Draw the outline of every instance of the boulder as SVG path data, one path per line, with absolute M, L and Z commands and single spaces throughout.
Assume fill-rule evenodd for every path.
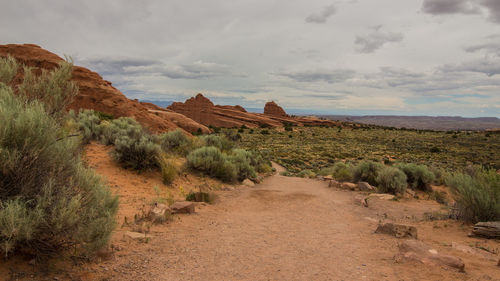
M 344 182 L 341 184 L 341 188 L 343 189 L 347 189 L 353 191 L 357 189 L 357 184 L 352 183 L 348 182 Z
M 379 224 L 375 232 L 375 233 L 392 235 L 398 238 L 410 238 L 417 239 L 417 229 L 413 226 L 404 225 L 400 224 L 389 223 L 385 223 L 383 224 Z
M 358 182 L 358 189 L 361 191 L 373 191 L 376 189 L 368 183 L 366 182 Z
M 490 222 L 479 222 L 474 225 L 472 232 L 475 235 L 484 237 L 489 238 L 497 239 L 500 238 L 500 221 L 494 221 Z
M 154 223 L 162 223 L 166 221 L 170 215 L 171 213 L 171 209 L 167 206 L 168 205 L 155 203 L 151 209 L 148 213 L 148 219 Z
M 461 271 L 464 271 L 465 265 L 463 261 L 459 258 L 453 256 L 440 254 L 434 249 L 422 242 L 417 240 L 407 240 L 399 245 L 399 252 L 395 258 L 397 262 L 413 261 L 421 263 L 426 265 L 443 266 L 447 266 L 458 269 Z
M 185 213 L 186 213 L 190 214 L 195 212 L 195 204 L 194 202 L 184 201 L 178 201 L 180 202 L 176 202 L 170 206 L 170 208 L 174 214 Z
M 254 182 L 249 179 L 244 179 L 246 180 L 243 180 L 242 184 L 246 186 L 252 187 L 255 186 Z

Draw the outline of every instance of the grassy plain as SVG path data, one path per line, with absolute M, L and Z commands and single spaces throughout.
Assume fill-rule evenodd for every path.
M 395 162 L 422 163 L 431 167 L 453 171 L 461 170 L 471 164 L 500 169 L 500 134 L 491 132 L 447 132 L 395 129 L 379 127 L 350 128 L 294 127 L 292 131 L 281 131 L 270 129 L 239 129 L 241 140 L 240 147 L 259 151 L 265 156 L 287 168 L 291 173 L 297 173 L 305 169 L 316 171 L 324 167 L 330 166 L 337 161 L 352 161 L 365 160 L 384 161 L 388 164 Z M 236 129 L 225 129 L 230 130 L 236 133 Z

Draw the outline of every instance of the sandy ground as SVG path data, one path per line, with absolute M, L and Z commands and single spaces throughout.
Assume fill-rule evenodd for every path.
M 121 249 L 95 262 L 67 268 L 58 274 L 60 280 L 70 279 L 77 280 L 500 280 L 500 267 L 496 266 L 499 256 L 485 251 L 481 254 L 461 252 L 451 247 L 453 242 L 463 245 L 478 245 L 492 250 L 500 248 L 500 243 L 494 241 L 467 237 L 470 227 L 453 220 L 428 221 L 423 219 L 425 212 L 439 212 L 443 207 L 434 201 L 409 199 L 398 201 L 370 200 L 368 208 L 356 204 L 355 199 L 361 193 L 328 188 L 327 183 L 319 180 L 287 177 L 275 175 L 265 179 L 263 183 L 252 187 L 238 187 L 231 191 L 218 191 L 219 198 L 214 205 L 198 205 L 196 214 L 175 216 L 173 222 L 153 226 L 150 233 L 153 237 L 147 243 L 124 239 L 122 234 L 131 227 L 119 227 L 113 237 L 113 246 Z M 110 181 L 120 195 L 121 204 L 120 217 L 129 216 L 140 206 L 149 202 L 154 193 L 150 188 L 151 184 L 160 184 L 158 175 L 150 174 L 134 175 L 129 179 L 131 172 L 125 172 L 106 157 L 106 148 L 92 144 L 87 153 L 89 164 Z M 386 235 L 373 233 L 379 221 L 392 221 L 410 224 L 418 228 L 419 239 L 441 252 L 462 258 L 466 265 L 466 273 L 450 268 L 412 263 L 396 263 L 394 257 L 402 240 Z M 36 280 L 42 280 L 41 275 L 31 275 Z

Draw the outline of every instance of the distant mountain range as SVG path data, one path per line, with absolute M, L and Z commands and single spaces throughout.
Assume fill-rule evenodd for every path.
M 500 129 L 500 119 L 493 117 L 489 117 L 467 118 L 455 116 L 439 116 L 435 117 L 431 116 L 386 116 L 382 115 L 368 116 L 331 115 L 330 115 L 319 115 L 318 117 L 334 120 L 354 122 L 358 123 L 392 127 L 401 128 L 423 129 L 434 130 L 487 130 Z

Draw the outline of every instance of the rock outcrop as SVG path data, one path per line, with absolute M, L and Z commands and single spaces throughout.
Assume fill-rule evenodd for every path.
M 104 80 L 99 74 L 82 67 L 74 66 L 72 80 L 79 86 L 79 93 L 69 108 L 74 110 L 85 109 L 92 109 L 113 115 L 115 118 L 127 116 L 135 119 L 153 132 L 162 132 L 178 128 L 191 132 L 198 131 L 198 128 L 203 131 L 209 131 L 206 127 L 198 124 L 192 120 L 184 116 L 171 112 L 167 112 L 160 114 L 151 108 L 140 103 L 136 100 L 131 100 L 126 97 L 108 81 Z M 17 59 L 19 62 L 31 67 L 48 70 L 54 69 L 63 59 L 55 54 L 43 49 L 37 45 L 29 44 L 10 44 L 8 45 L 0 45 L 0 57 L 5 57 L 9 55 Z M 22 67 L 19 71 L 18 78 L 22 76 Z
M 289 117 L 286 113 L 283 108 L 278 105 L 273 101 L 266 103 L 264 109 L 264 114 L 276 117 Z
M 207 98 L 200 93 L 184 102 L 173 102 L 167 109 L 184 115 L 206 126 L 224 127 L 228 127 L 228 128 L 245 126 L 253 128 L 261 126 L 272 127 L 278 127 L 283 126 L 281 122 L 270 118 L 262 114 L 249 113 L 240 106 L 226 106 L 215 105 Z
M 167 109 L 184 115 L 206 126 L 225 127 L 231 128 L 234 127 L 240 127 L 244 125 L 251 128 L 260 127 L 281 127 L 286 123 L 301 126 L 305 125 L 314 126 L 335 126 L 340 125 L 339 121 L 323 120 L 316 117 L 289 117 L 284 110 L 274 102 L 266 103 L 265 114 L 247 112 L 244 108 L 238 105 L 234 106 L 224 105 L 215 105 L 207 98 L 201 94 L 199 94 L 183 102 L 173 102 Z

